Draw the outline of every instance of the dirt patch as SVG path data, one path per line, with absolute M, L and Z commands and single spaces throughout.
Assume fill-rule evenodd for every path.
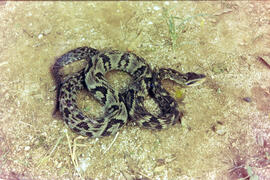
M 0 74 L 0 179 L 221 179 L 256 178 L 268 180 L 270 176 L 269 165 L 270 100 L 269 68 L 257 60 L 261 56 L 268 62 L 269 56 L 270 2 L 264 2 L 152 2 L 15 2 L 9 1 L 0 3 Z M 199 86 L 183 89 L 173 82 L 164 82 L 164 87 L 175 97 L 179 97 L 179 109 L 183 111 L 182 123 L 161 131 L 152 131 L 140 128 L 131 124 L 122 128 L 116 136 L 94 139 L 80 137 L 66 127 L 61 118 L 53 118 L 52 114 L 55 102 L 55 85 L 50 73 L 50 68 L 57 58 L 70 50 L 82 46 L 87 46 L 99 49 L 109 48 L 133 52 L 145 58 L 147 63 L 156 68 L 169 67 L 182 72 L 191 72 L 204 73 L 207 77 L 206 81 Z M 78 98 L 80 107 L 89 111 L 90 116 L 99 111 L 98 106 L 85 90 Z M 112 84 L 122 85 L 122 75 L 111 78 Z M 71 67 L 67 72 L 79 70 Z M 84 67 L 83 62 L 78 68 Z

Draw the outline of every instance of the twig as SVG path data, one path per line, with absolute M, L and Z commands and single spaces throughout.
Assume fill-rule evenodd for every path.
M 119 134 L 119 133 L 118 131 L 114 138 L 112 142 L 109 146 L 104 152 L 103 154 L 105 154 L 112 146 L 116 140 Z
M 258 60 L 263 64 L 269 68 L 270 70 L 270 66 L 262 57 L 258 56 L 257 59 Z
M 75 161 L 77 168 L 78 166 L 78 160 L 76 154 L 76 150 L 77 146 L 86 147 L 86 145 L 81 144 L 77 144 L 77 140 L 80 139 L 84 139 L 87 137 L 79 136 L 75 138 L 73 144 L 73 150 L 72 155 L 74 161 Z
M 147 178 L 150 180 L 152 179 L 152 178 L 143 173 L 139 171 L 138 172 L 138 173 Z
M 49 158 L 55 150 L 56 148 L 57 147 L 64 136 L 62 136 L 59 138 L 58 139 L 55 145 L 49 155 Z
M 46 156 L 39 162 L 38 167 L 47 159 L 50 158 L 53 153 L 57 147 L 64 136 L 60 136 L 62 137 L 59 137 L 55 145 L 48 156 Z
M 8 61 L 3 61 L 5 62 L 1 62 L 0 65 L 1 66 L 8 64 Z
M 81 174 L 79 170 L 78 160 L 76 154 L 76 147 L 79 146 L 85 146 L 87 145 L 77 144 L 76 140 L 77 141 L 79 139 L 83 139 L 86 137 L 79 136 L 74 139 L 73 144 L 73 149 L 72 147 L 70 139 L 66 130 L 66 135 L 68 142 L 70 153 L 72 162 L 74 166 L 76 171 L 81 179 L 84 179 Z

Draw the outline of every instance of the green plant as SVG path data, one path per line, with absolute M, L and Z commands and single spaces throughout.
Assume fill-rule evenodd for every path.
M 270 160 L 270 156 L 268 152 L 265 152 L 266 159 L 269 160 Z
M 258 176 L 255 174 L 253 173 L 255 172 L 253 172 L 251 167 L 247 165 L 248 166 L 245 166 L 246 171 L 247 169 L 248 176 L 243 178 L 238 179 L 241 180 L 247 180 L 245 179 L 254 180 L 259 180 Z
M 175 19 L 179 19 L 180 18 L 170 15 L 169 16 L 168 10 L 165 8 L 163 8 L 163 17 L 165 20 L 169 30 L 169 33 L 170 39 L 172 43 L 172 48 L 175 49 L 177 38 L 178 40 L 179 34 L 175 25 Z
M 186 22 L 191 21 L 191 19 L 195 18 L 199 16 L 205 16 L 208 14 L 199 14 L 183 19 L 180 18 L 176 16 L 169 14 L 168 9 L 164 8 L 163 7 L 163 12 L 162 14 L 163 18 L 165 21 L 168 27 L 169 33 L 170 38 L 173 50 L 175 50 L 177 48 L 178 44 L 177 42 L 179 38 L 181 32 L 184 30 Z M 181 20 L 181 23 L 178 25 L 176 25 L 176 20 Z

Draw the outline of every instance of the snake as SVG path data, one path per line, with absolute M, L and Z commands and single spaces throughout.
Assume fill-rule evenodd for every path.
M 178 104 L 176 101 L 162 85 L 161 81 L 165 79 L 169 79 L 183 86 L 191 86 L 199 84 L 205 80 L 205 75 L 192 72 L 182 73 L 170 68 L 151 68 L 143 58 L 131 52 L 126 52 L 115 50 L 98 50 L 90 47 L 84 46 L 69 51 L 58 58 L 51 68 L 51 72 L 56 84 L 57 91 L 55 112 L 59 111 L 68 127 L 76 133 L 81 135 L 95 138 L 112 135 L 119 131 L 120 128 L 129 122 L 134 122 L 138 125 L 145 128 L 157 130 L 164 129 L 175 124 L 180 121 L 183 114 L 178 110 Z M 77 93 L 86 88 L 92 96 L 101 104 L 104 114 L 96 118 L 87 117 L 77 105 Z M 113 70 L 119 70 L 128 73 L 132 79 L 128 87 L 117 91 L 109 84 L 105 77 L 106 73 Z M 87 60 L 87 65 L 79 71 L 64 77 L 60 75 L 59 70 L 70 63 L 83 59 Z M 159 111 L 158 115 L 150 113 L 144 105 L 144 102 L 147 96 L 153 99 L 159 107 Z

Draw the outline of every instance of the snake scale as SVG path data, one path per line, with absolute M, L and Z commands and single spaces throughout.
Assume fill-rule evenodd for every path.
M 168 68 L 153 69 L 146 63 L 144 59 L 131 52 L 124 52 L 113 50 L 105 50 L 101 51 L 88 47 L 80 47 L 66 53 L 57 59 L 52 68 L 52 73 L 57 85 L 57 97 L 56 110 L 59 110 L 66 124 L 75 132 L 83 136 L 96 137 L 108 136 L 115 133 L 124 125 L 129 121 L 136 122 L 139 126 L 151 129 L 162 129 L 175 124 L 178 121 L 180 121 L 182 115 L 178 109 L 178 105 L 174 98 L 162 87 L 161 80 L 166 79 L 170 79 L 181 85 L 187 86 L 197 84 L 205 79 L 205 75 L 191 72 L 184 74 L 172 69 Z M 90 93 L 103 107 L 104 115 L 97 118 L 91 118 L 85 115 L 78 107 L 76 101 L 77 93 L 86 88 Z M 114 90 L 105 78 L 105 74 L 112 70 L 120 70 L 126 72 L 131 75 L 132 80 L 128 87 L 119 91 Z M 77 72 L 62 78 L 59 72 L 60 69 L 71 63 L 82 59 L 86 59 L 87 63 L 86 67 Z M 157 103 L 160 111 L 158 115 L 153 115 L 144 107 L 144 103 L 146 96 L 150 96 Z

